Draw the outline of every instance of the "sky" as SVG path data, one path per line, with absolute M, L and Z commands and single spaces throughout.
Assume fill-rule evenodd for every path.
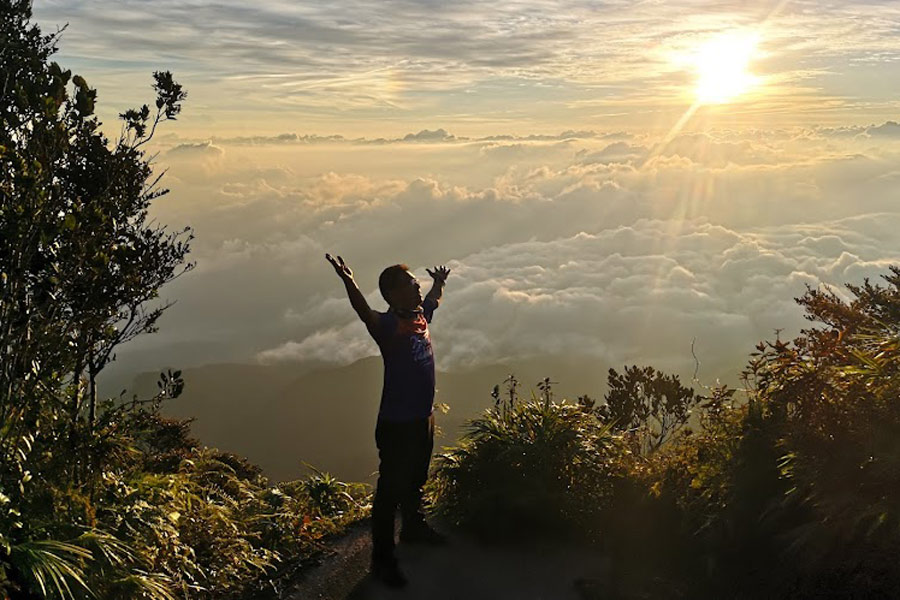
M 691 374 L 691 343 L 712 372 L 738 372 L 758 339 L 795 334 L 806 324 L 794 300 L 809 286 L 834 288 L 876 277 L 900 259 L 900 2 L 579 1 L 482 3 L 402 0 L 221 2 L 35 1 L 35 19 L 47 32 L 67 24 L 56 59 L 99 89 L 99 114 L 112 138 L 118 133 L 117 113 L 151 100 L 152 71 L 170 69 L 189 94 L 179 121 L 165 124 L 154 142 L 154 163 L 171 193 L 156 201 L 151 214 L 174 229 L 193 225 L 195 270 L 167 286 L 160 295 L 176 303 L 160 321 L 160 331 L 123 348 L 119 369 L 153 370 L 163 363 L 185 366 L 221 361 L 276 363 L 316 360 L 343 364 L 378 352 L 351 310 L 323 253 L 343 254 L 373 307 L 385 309 L 375 287 L 379 269 L 404 261 L 426 282 L 425 266 L 447 264 L 453 271 L 432 328 L 439 368 L 467 368 L 520 356 L 589 356 L 608 366 L 639 363 Z
M 900 2 L 692 0 L 680 2 L 611 0 L 482 2 L 421 0 L 336 0 L 331 2 L 273 1 L 130 0 L 36 1 L 34 8 L 37 20 L 49 30 L 68 24 L 59 57 L 101 90 L 109 117 L 125 106 L 145 102 L 150 73 L 156 69 L 172 70 L 192 95 L 178 135 L 275 135 L 287 132 L 383 137 L 442 127 L 458 135 L 554 133 L 568 129 L 668 130 L 690 104 L 694 76 L 686 59 L 704 42 L 721 34 L 752 31 L 761 37 L 753 66 L 765 80 L 765 86 L 739 105 L 715 111 L 716 122 L 740 125 L 865 124 L 894 117 L 899 103 Z

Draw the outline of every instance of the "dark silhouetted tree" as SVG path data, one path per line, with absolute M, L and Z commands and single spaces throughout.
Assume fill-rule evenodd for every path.
M 59 34 L 45 35 L 31 22 L 30 1 L 0 0 L 0 457 L 23 459 L 37 447 L 40 435 L 59 436 L 62 430 L 52 424 L 66 422 L 73 441 L 82 421 L 90 427 L 97 418 L 97 375 L 114 357 L 114 348 L 142 333 L 151 331 L 167 305 L 151 306 L 161 286 L 193 267 L 185 261 L 192 233 L 188 227 L 173 233 L 147 219 L 149 203 L 168 191 L 160 188 L 142 148 L 160 122 L 176 118 L 186 94 L 169 73 L 154 73 L 155 111 L 146 106 L 124 112 L 122 134 L 114 144 L 102 134 L 94 109 L 97 93 L 83 79 L 51 61 Z M 36 436 L 24 452 L 21 443 L 24 435 Z M 78 455 L 70 457 L 72 473 L 78 473 Z
M 622 374 L 613 369 L 609 369 L 608 382 L 609 390 L 605 397 L 605 404 L 596 407 L 597 414 L 604 420 L 611 423 L 616 430 L 630 432 L 639 440 L 642 452 L 654 452 L 687 424 L 692 410 L 700 404 L 702 398 L 691 389 L 682 385 L 677 375 L 668 375 L 650 367 L 626 366 Z

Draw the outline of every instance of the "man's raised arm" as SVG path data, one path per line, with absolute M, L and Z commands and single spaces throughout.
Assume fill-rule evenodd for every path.
M 430 299 L 434 301 L 435 305 L 439 305 L 442 295 L 443 289 L 450 271 L 446 266 L 441 265 L 432 269 L 426 269 L 426 271 L 433 279 L 432 287 L 426 296 L 426 299 Z
M 326 258 L 332 266 L 345 285 L 348 297 L 352 306 L 360 318 L 365 324 L 369 331 L 374 334 L 377 328 L 378 316 L 376 312 L 371 309 L 354 280 L 352 271 L 345 263 L 341 256 L 337 256 L 336 259 L 329 254 L 325 254 Z

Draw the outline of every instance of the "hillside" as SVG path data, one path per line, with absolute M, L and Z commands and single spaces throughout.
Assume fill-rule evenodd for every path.
M 165 406 L 166 414 L 181 418 L 195 418 L 191 432 L 205 444 L 242 455 L 263 467 L 267 475 L 276 480 L 296 478 L 305 472 L 300 461 L 304 461 L 346 480 L 372 482 L 377 463 L 373 434 L 381 388 L 382 367 L 380 358 L 372 357 L 341 367 L 301 364 L 263 366 L 259 365 L 217 364 L 184 370 L 185 390 L 181 397 Z M 448 414 L 437 414 L 438 425 L 444 434 L 436 440 L 437 447 L 455 442 L 465 421 L 477 415 L 492 402 L 489 392 L 512 372 L 520 379 L 522 392 L 527 395 L 541 377 L 548 376 L 558 383 L 555 396 L 572 398 L 587 393 L 598 398 L 606 387 L 606 366 L 595 360 L 547 357 L 437 374 L 437 402 L 450 406 Z M 137 376 L 129 392 L 144 394 L 155 391 L 158 372 L 146 372 Z

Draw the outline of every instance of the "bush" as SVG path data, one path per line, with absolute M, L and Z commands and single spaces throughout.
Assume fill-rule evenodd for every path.
M 900 387 L 900 269 L 892 266 L 884 287 L 866 282 L 861 286 L 847 286 L 853 298 L 848 303 L 829 291 L 811 290 L 798 299 L 808 319 L 820 325 L 802 331 L 795 340 L 759 343 L 744 374 L 747 400 L 739 405 L 731 402 L 734 390 L 718 389 L 703 403 L 699 434 L 681 437 L 637 465 L 630 478 L 635 497 L 612 505 L 610 518 L 624 527 L 612 537 L 644 549 L 640 560 L 624 567 L 646 572 L 648 539 L 625 530 L 624 523 L 641 522 L 661 536 L 661 562 L 678 590 L 687 597 L 716 598 L 891 598 L 900 587 L 900 569 L 895 560 L 900 544 Z M 671 589 L 658 597 L 673 597 Z
M 805 308 L 808 319 L 826 326 L 805 330 L 792 342 L 760 345 L 748 371 L 763 410 L 763 419 L 777 432 L 780 455 L 780 473 L 786 484 L 786 493 L 779 501 L 779 509 L 799 512 L 797 523 L 783 532 L 783 559 L 796 567 L 795 595 L 815 596 L 826 591 L 850 597 L 893 597 L 900 585 L 900 568 L 894 558 L 900 548 L 900 397 L 900 268 L 892 266 L 883 286 L 866 282 L 861 286 L 847 286 L 852 298 L 848 303 L 829 291 L 810 290 L 797 301 Z
M 0 587 L 17 595 L 103 599 L 174 598 L 242 598 L 252 592 L 276 589 L 322 548 L 322 538 L 367 515 L 369 490 L 361 484 L 345 484 L 318 472 L 309 478 L 272 487 L 256 466 L 237 456 L 198 446 L 187 434 L 187 423 L 159 417 L 157 402 L 146 408 L 121 407 L 116 426 L 95 432 L 106 439 L 105 446 L 118 448 L 130 460 L 97 460 L 104 465 L 102 476 L 89 487 L 60 484 L 58 479 L 43 477 L 28 481 L 28 502 L 15 505 L 20 530 L 30 534 L 24 542 L 12 536 L 0 538 L 7 546 L 6 558 L 0 558 Z M 325 509 L 308 491 L 319 487 L 323 476 L 339 496 Z
M 586 406 L 552 402 L 548 395 L 542 400 L 518 402 L 513 388 L 508 401 L 501 403 L 495 391 L 497 405 L 467 425 L 467 432 L 457 446 L 438 456 L 430 486 L 430 493 L 437 513 L 482 536 L 491 538 L 536 535 L 597 534 L 598 528 L 595 519 L 609 499 L 614 482 L 620 473 L 617 458 L 626 451 L 620 439 Z

